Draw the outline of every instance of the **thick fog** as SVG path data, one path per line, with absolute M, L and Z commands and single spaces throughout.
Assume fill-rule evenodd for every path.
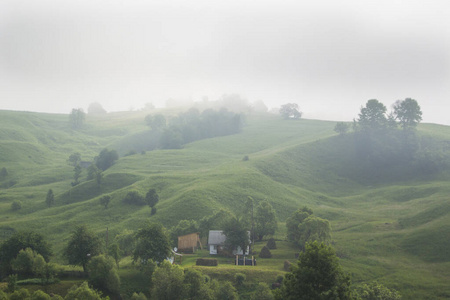
M 2 0 L 0 4 L 0 109 L 69 113 L 73 107 L 87 108 L 90 102 L 100 102 L 107 111 L 139 109 L 149 102 L 162 107 L 169 98 L 182 101 L 216 100 L 223 94 L 237 93 L 251 102 L 262 100 L 270 108 L 289 102 L 298 102 L 305 118 L 349 120 L 357 116 L 359 109 L 368 100 L 374 98 L 389 106 L 398 99 L 415 98 L 422 107 L 424 122 L 450 123 L 450 3 L 446 1 L 265 1 L 148 1 L 90 0 L 80 1 L 52 0 Z

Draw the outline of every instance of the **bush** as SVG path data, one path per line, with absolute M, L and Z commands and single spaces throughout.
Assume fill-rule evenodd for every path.
M 117 294 L 119 293 L 120 284 L 120 280 L 117 271 L 117 267 L 114 260 L 110 257 L 106 257 L 102 255 L 100 255 L 92 258 L 88 265 L 89 277 L 89 283 L 95 288 L 112 293 Z
M 22 207 L 22 202 L 18 200 L 14 200 L 16 201 L 13 201 L 11 205 L 11 209 L 14 211 L 17 211 L 21 209 Z
M 31 297 L 31 300 L 49 300 L 52 298 L 49 295 L 44 292 L 40 290 L 38 290 L 34 292 Z
M 142 205 L 146 205 L 146 202 L 143 196 L 142 196 L 136 191 L 131 191 L 130 193 L 129 191 L 123 200 L 123 202 L 126 204 L 144 206 Z
M 268 247 L 266 246 L 264 246 L 261 250 L 259 254 L 259 257 L 262 258 L 271 258 L 272 256 L 272 255 Z
M 276 243 L 274 238 L 270 238 L 267 243 L 266 245 L 267 247 L 268 248 L 272 250 L 273 249 L 277 249 Z
M 210 259 L 204 258 L 200 258 L 196 260 L 196 265 L 203 266 L 217 266 L 218 264 L 218 263 L 217 259 Z
M 239 286 L 243 285 L 246 279 L 246 275 L 241 273 L 236 273 L 235 276 L 235 281 L 237 286 Z
M 292 263 L 290 261 L 286 260 L 284 262 L 284 270 L 286 271 L 290 271 L 290 268 Z

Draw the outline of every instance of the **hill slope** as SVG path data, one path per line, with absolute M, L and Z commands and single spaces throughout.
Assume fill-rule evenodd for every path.
M 107 226 L 113 235 L 125 229 L 136 229 L 147 219 L 163 222 L 166 227 L 174 226 L 181 219 L 199 219 L 223 207 L 238 215 L 247 196 L 252 196 L 256 202 L 268 199 L 275 209 L 279 220 L 283 221 L 297 208 L 304 205 L 311 207 L 317 215 L 329 219 L 333 229 L 333 242 L 347 271 L 351 273 L 354 283 L 375 279 L 400 290 L 406 299 L 419 295 L 440 298 L 450 297 L 450 288 L 446 286 L 450 273 L 450 209 L 447 198 L 450 191 L 448 171 L 426 175 L 402 169 L 385 167 L 369 172 L 356 163 L 351 137 L 337 137 L 333 131 L 335 122 L 307 120 L 287 121 L 271 115 L 252 115 L 247 117 L 247 124 L 240 134 L 198 141 L 187 145 L 182 149 L 139 152 L 150 143 L 146 138 L 151 136 L 143 121 L 145 114 L 139 112 L 119 113 L 95 118 L 88 116 L 85 126 L 77 132 L 69 128 L 68 116 L 0 111 L 0 168 L 5 167 L 9 175 L 0 180 L 0 239 L 7 237 L 14 230 L 33 228 L 46 235 L 54 247 L 55 259 L 62 260 L 60 254 L 74 225 L 84 223 L 103 235 Z M 70 154 L 78 151 L 84 160 L 91 160 L 105 147 L 120 149 L 121 155 L 133 149 L 139 154 L 122 157 L 106 171 L 102 184 L 85 180 L 86 170 L 81 185 L 71 187 L 73 168 L 66 162 Z M 150 208 L 127 205 L 121 201 L 129 190 L 145 194 L 149 188 L 156 188 L 160 196 L 156 215 L 150 217 Z M 421 135 L 444 141 L 450 139 L 450 127 L 425 124 L 418 129 Z M 48 209 L 44 203 L 46 194 L 51 187 L 56 195 L 56 205 Z M 108 210 L 99 205 L 99 198 L 106 193 L 112 197 Z M 13 200 L 20 200 L 24 207 L 15 213 L 9 209 Z

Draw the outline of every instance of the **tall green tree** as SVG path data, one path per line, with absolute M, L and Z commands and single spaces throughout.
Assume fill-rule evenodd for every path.
M 246 228 L 242 221 L 235 217 L 227 221 L 223 226 L 223 233 L 226 237 L 225 243 L 225 247 L 230 253 L 239 247 L 245 253 L 250 242 L 250 237 Z
M 386 128 L 387 122 L 386 111 L 387 111 L 386 107 L 382 103 L 375 99 L 371 99 L 366 103 L 365 107 L 361 107 L 358 120 L 358 124 L 360 125 L 363 130 L 370 131 L 378 130 Z
M 82 171 L 82 169 L 80 165 L 78 164 L 74 167 L 73 171 L 74 171 L 73 179 L 74 177 L 74 182 L 72 182 L 72 186 L 75 186 L 79 184 L 79 179 L 81 175 Z
M 75 167 L 75 166 L 81 162 L 81 154 L 77 152 L 74 152 L 76 153 L 72 153 L 69 157 L 68 160 L 69 164 L 70 164 Z
M 276 296 L 276 299 L 289 300 L 316 300 L 353 299 L 350 288 L 350 280 L 349 276 L 345 274 L 339 264 L 339 260 L 336 255 L 334 249 L 316 241 L 306 245 L 305 251 L 300 254 L 297 264 L 292 266 L 292 271 L 286 274 L 279 292 Z
M 167 261 L 163 261 L 157 268 L 152 277 L 152 282 L 153 286 L 152 291 L 152 299 L 165 300 L 170 300 L 185 299 L 186 289 L 184 282 L 184 273 L 182 268 L 176 265 L 172 265 Z
M 48 207 L 51 207 L 54 203 L 55 199 L 54 198 L 54 194 L 52 189 L 49 189 L 47 193 L 46 199 L 46 203 Z
M 288 119 L 297 119 L 301 118 L 302 114 L 302 113 L 299 109 L 299 107 L 297 103 L 288 103 L 283 105 L 282 105 L 279 111 L 280 114 L 283 118 Z
M 79 265 L 83 267 L 83 271 L 86 272 L 87 270 L 87 265 L 91 258 L 100 254 L 101 252 L 101 243 L 99 238 L 93 232 L 88 229 L 86 225 L 78 225 L 72 232 L 71 236 L 67 245 L 64 251 L 64 255 L 68 261 L 72 265 Z
M 418 123 L 422 120 L 422 112 L 420 106 L 416 100 L 409 98 L 404 99 L 406 100 L 398 100 L 394 105 L 394 115 L 396 119 L 400 122 L 401 126 L 404 130 L 412 129 L 416 127 Z
M 116 264 L 113 258 L 104 256 L 105 255 L 100 255 L 92 258 L 88 264 L 87 267 L 89 275 L 89 284 L 95 288 L 100 290 L 118 295 L 120 291 L 120 279 L 118 273 Z
M 322 242 L 326 242 L 330 240 L 331 236 L 330 231 L 331 233 L 331 227 L 329 221 L 312 215 L 310 215 L 298 226 L 299 236 L 298 244 L 302 247 L 308 242 L 316 241 Z
M 277 227 L 277 223 L 275 213 L 275 211 L 271 205 L 268 201 L 263 201 L 259 203 L 259 204 L 256 210 L 255 219 L 255 232 L 258 240 L 262 240 L 266 236 L 275 234 Z
M 82 108 L 78 108 L 78 109 L 73 108 L 70 115 L 70 123 L 73 129 L 77 129 L 81 127 L 83 125 L 85 118 L 85 114 Z
M 139 261 L 144 264 L 151 260 L 155 262 L 159 263 L 163 261 L 170 255 L 171 249 L 169 239 L 165 229 L 160 223 L 148 223 L 138 230 L 135 236 L 136 240 L 136 247 L 133 254 L 133 261 Z
M 109 150 L 106 148 L 104 148 L 95 159 L 95 164 L 100 170 L 104 171 L 113 165 L 115 161 L 119 159 L 119 156 L 116 150 Z
M 286 220 L 287 234 L 287 239 L 292 242 L 296 243 L 300 240 L 300 236 L 299 227 L 302 222 L 311 215 L 313 214 L 313 211 L 309 208 L 305 206 L 304 207 L 299 209 L 291 216 Z
M 159 196 L 156 191 L 157 190 L 153 188 L 149 190 L 146 195 L 145 200 L 149 206 L 153 208 L 159 201 Z

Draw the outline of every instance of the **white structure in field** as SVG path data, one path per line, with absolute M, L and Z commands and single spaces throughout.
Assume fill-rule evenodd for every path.
M 215 255 L 220 253 L 222 251 L 225 244 L 226 236 L 224 235 L 222 230 L 211 230 L 209 231 L 208 242 L 210 253 L 211 255 Z M 235 248 L 232 252 L 233 255 L 242 255 L 244 254 L 242 249 L 238 246 L 236 250 Z M 247 246 L 247 248 L 245 252 L 245 256 L 249 254 L 249 246 Z M 250 243 L 250 233 L 248 230 L 249 241 Z

